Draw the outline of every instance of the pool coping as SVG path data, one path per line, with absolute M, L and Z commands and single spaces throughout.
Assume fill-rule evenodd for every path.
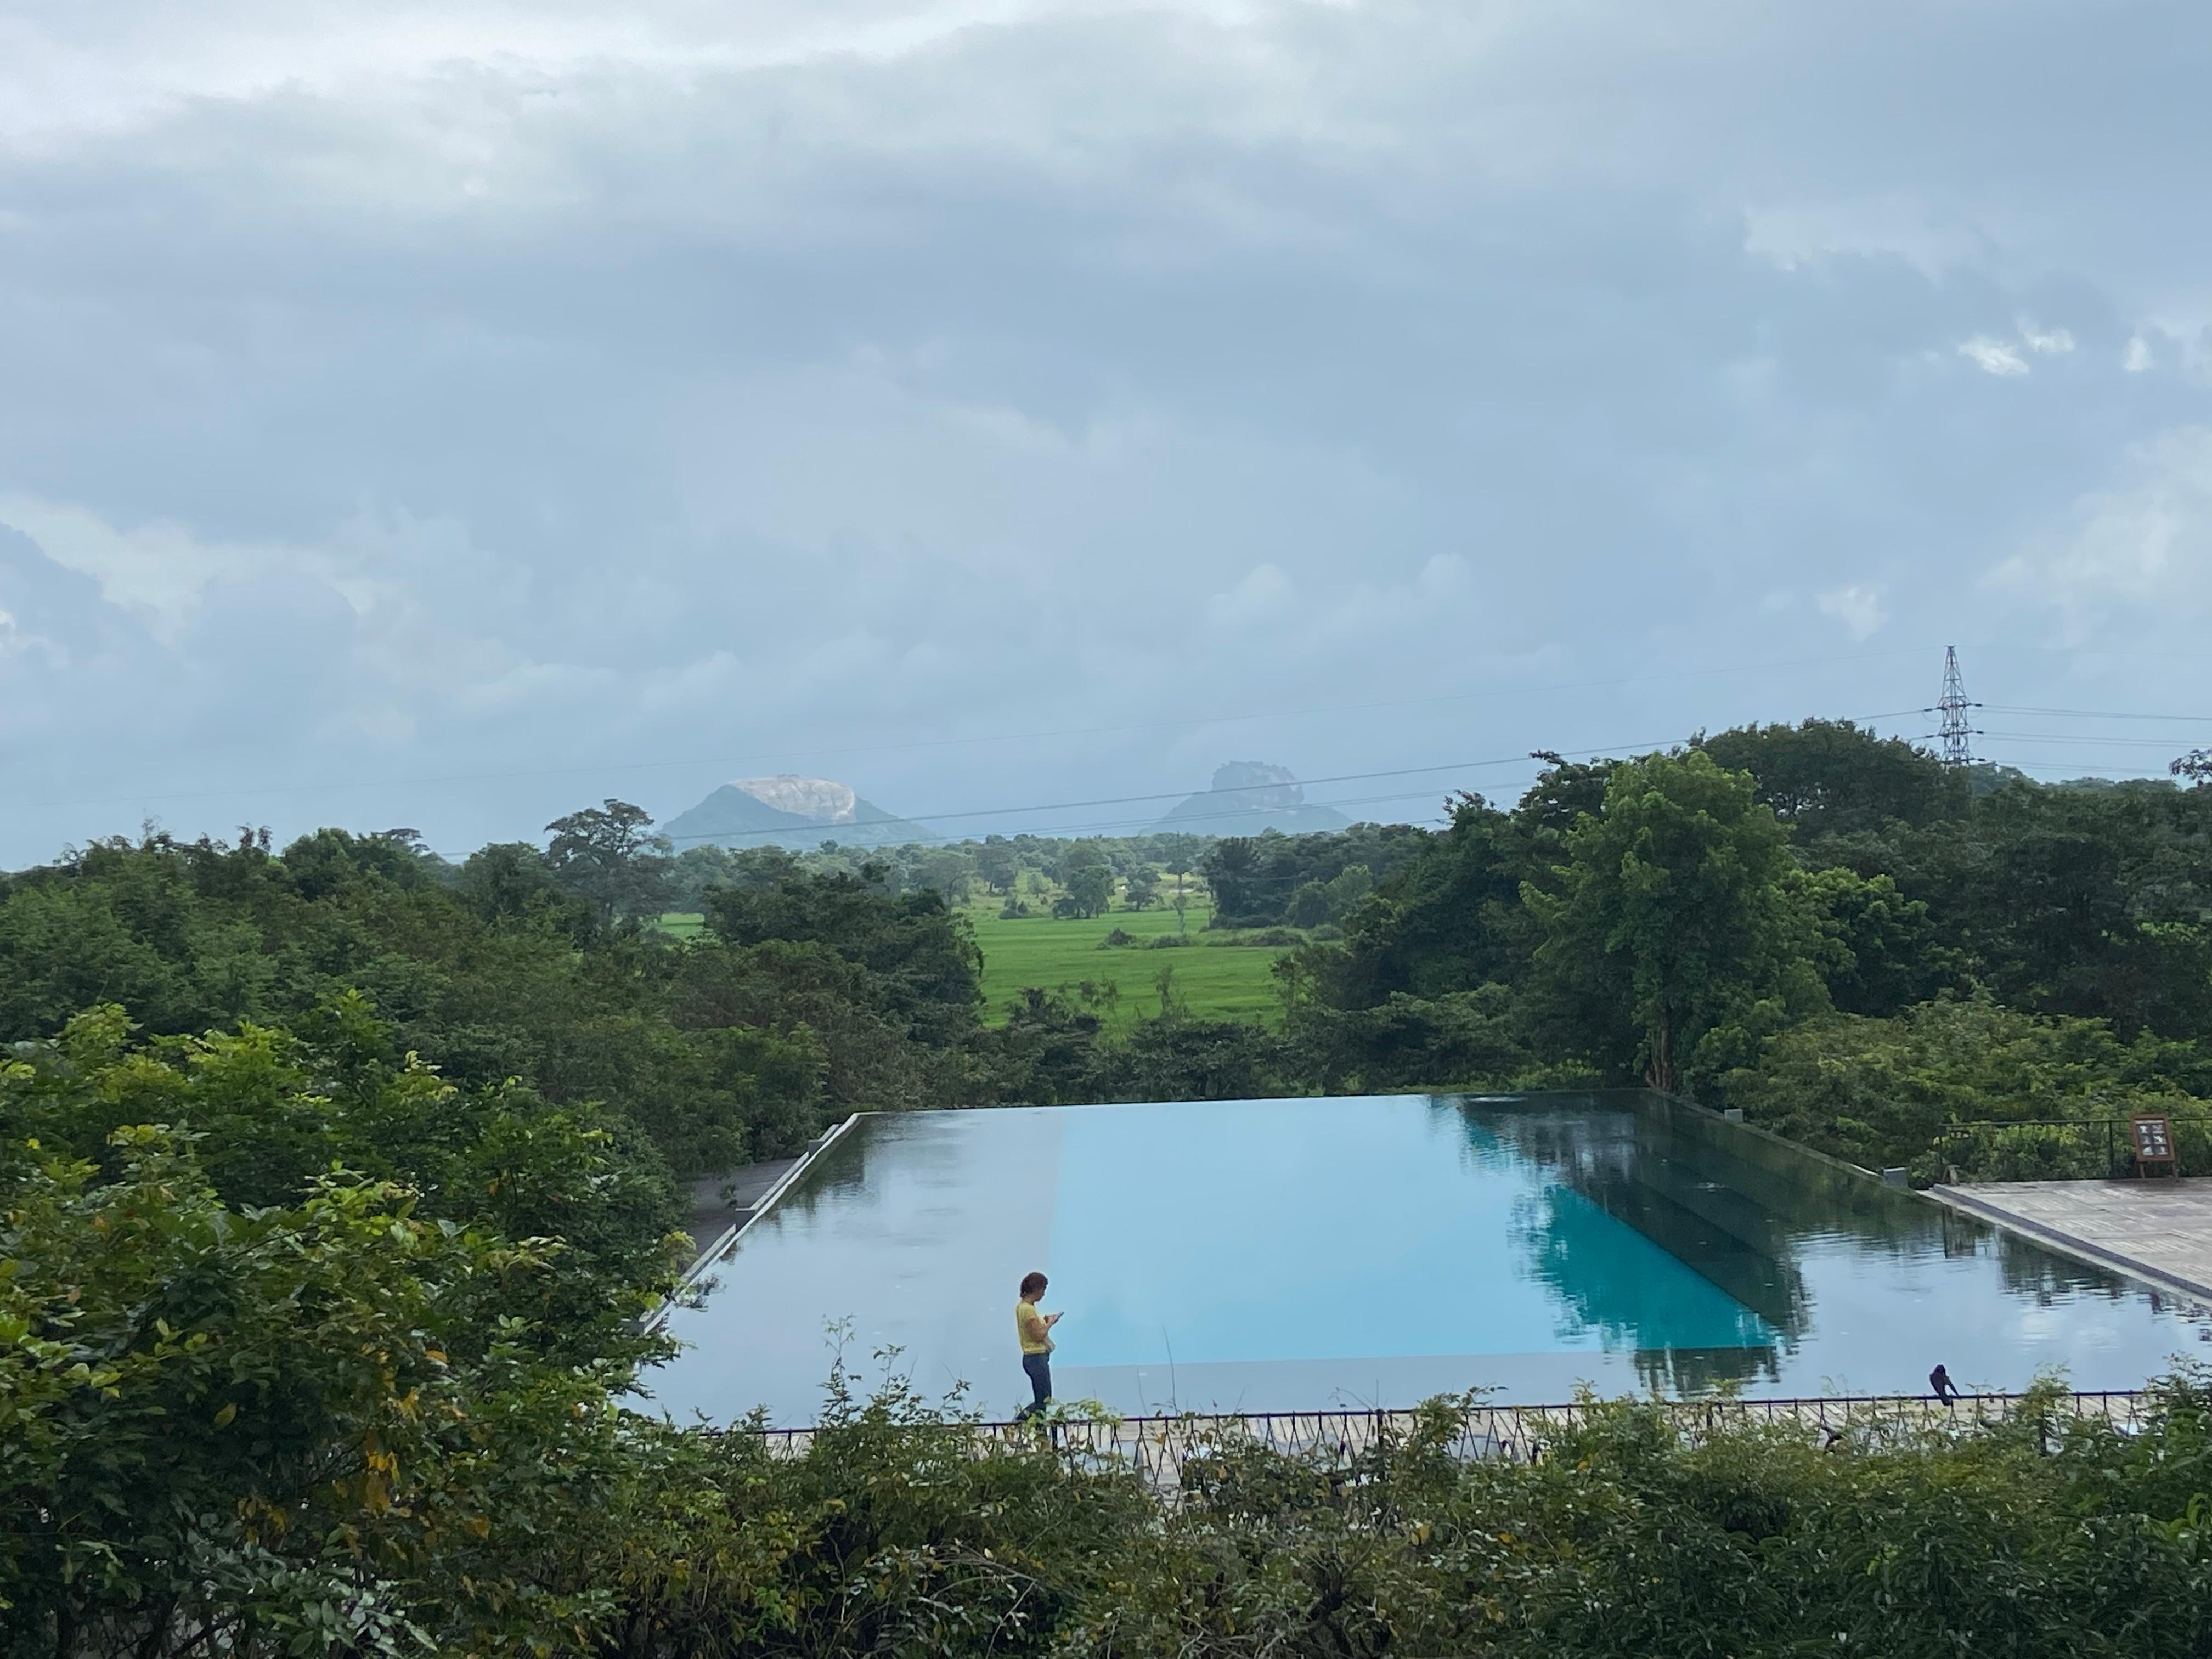
M 2155 1292 L 2179 1297 L 2207 1313 L 2212 1313 L 2212 1284 L 2174 1274 L 2059 1228 L 2018 1214 L 1991 1200 L 1978 1199 L 1958 1187 L 1941 1184 L 1927 1188 L 1889 1188 L 1924 1203 L 1964 1216 L 2090 1267 L 2112 1273 Z M 1659 1098 L 1743 1129 L 1887 1188 L 1881 1173 L 1806 1146 L 1759 1126 L 1733 1119 L 1699 1103 L 1663 1091 L 1649 1090 Z
M 769 1212 L 812 1167 L 866 1114 L 855 1111 L 820 1135 L 781 1176 L 763 1193 L 743 1218 L 732 1223 L 693 1260 L 668 1297 L 643 1321 L 641 1329 L 649 1332 L 658 1328 L 677 1308 L 682 1295 L 697 1284 L 714 1263 L 725 1258 L 747 1229 Z
M 2180 1297 L 2212 1313 L 2212 1285 L 2163 1270 L 2048 1224 L 2021 1216 L 1991 1200 L 1980 1199 L 1957 1187 L 1938 1186 L 1920 1194 L 1931 1201 L 2027 1238 L 2035 1243 L 2137 1282 L 2154 1291 Z

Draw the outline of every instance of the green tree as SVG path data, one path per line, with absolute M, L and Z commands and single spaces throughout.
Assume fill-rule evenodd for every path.
M 1574 763 L 1553 751 L 1538 750 L 1529 756 L 1547 763 L 1516 805 L 1512 816 L 1516 830 L 1544 855 L 1555 858 L 1563 849 L 1565 836 L 1586 816 L 1595 816 L 1602 811 L 1612 771 L 1621 763 L 1610 758 Z
M 1906 898 L 1887 873 L 1864 878 L 1846 867 L 1815 870 L 1804 878 L 1802 891 L 1812 904 L 1829 948 L 1819 958 L 1831 998 L 1838 1011 L 1885 1018 L 1934 996 L 1942 988 L 1960 989 L 1964 980 L 1962 954 L 1942 941 L 1923 901 Z
M 294 960 L 271 946 L 266 923 L 297 915 L 301 905 L 283 868 L 257 839 L 234 848 L 206 839 L 185 844 L 157 831 L 137 844 L 119 838 L 94 843 L 57 866 L 25 873 L 0 905 L 0 1042 L 48 1036 L 78 1011 L 99 1001 L 123 1001 L 152 1030 L 180 1033 L 270 1014 L 281 1008 Z M 341 928 L 325 928 L 315 942 L 324 960 L 347 951 Z
M 1758 798 L 1796 830 L 1800 842 L 1826 835 L 1875 830 L 1893 820 L 1917 826 L 1965 813 L 1968 805 L 1964 780 L 1932 755 L 1899 738 L 1884 738 L 1849 721 L 1811 718 L 1795 726 L 1778 724 L 1732 729 L 1704 739 L 1698 744 L 1724 769 L 1749 772 L 1757 781 Z
M 0 1556 L 0 1654 L 80 1656 L 276 1653 L 396 1656 L 428 1650 L 547 1650 L 593 1613 L 595 1592 L 519 1581 L 516 1545 L 557 1526 L 592 1490 L 567 1449 L 590 1437 L 633 1362 L 662 1346 L 632 1335 L 617 1352 L 555 1360 L 528 1310 L 530 1282 L 550 1270 L 561 1249 L 422 1218 L 407 1188 L 339 1173 L 320 1176 L 295 1205 L 248 1210 L 227 1206 L 201 1173 L 186 1136 L 132 1126 L 112 1136 L 109 1179 L 88 1160 L 48 1158 L 10 1172 L 0 1238 L 0 1509 L 9 1533 Z
M 977 850 L 975 859 L 977 873 L 994 894 L 1004 895 L 1012 892 L 1019 872 L 1017 848 L 1002 836 L 992 835 L 987 836 Z
M 1130 875 L 1124 884 L 1123 902 L 1129 910 L 1140 911 L 1159 902 L 1160 895 L 1158 874 L 1151 866 L 1139 864 Z
M 413 1054 L 394 1052 L 392 1034 L 358 995 L 346 994 L 310 1014 L 300 1032 L 253 1024 L 195 1037 L 137 1038 L 120 1007 L 103 1005 L 71 1019 L 56 1041 L 23 1045 L 0 1082 L 0 1135 L 36 1140 L 48 1155 L 114 1164 L 113 1135 L 148 1123 L 190 1139 L 196 1173 L 222 1202 L 242 1211 L 291 1205 L 330 1169 L 342 1168 L 420 1191 L 424 1218 L 480 1226 L 509 1238 L 561 1238 L 558 1262 L 533 1284 L 551 1303 L 538 1310 L 571 1352 L 594 1352 L 641 1310 L 623 1288 L 657 1284 L 670 1259 L 670 1235 L 680 1216 L 660 1154 L 631 1127 L 589 1104 L 559 1108 L 512 1080 L 467 1091 L 453 1085 Z
M 1103 862 L 1082 862 L 1066 870 L 1064 879 L 1067 899 L 1078 916 L 1092 917 L 1106 912 L 1113 896 L 1115 879 L 1111 866 Z
M 2212 1033 L 2212 790 L 2136 785 L 2101 791 L 2047 787 L 2022 781 L 2000 787 L 1976 804 L 1971 820 L 1941 823 L 1880 849 L 1905 894 L 1926 902 L 1940 939 L 1963 952 L 1968 969 L 2002 1000 L 2039 1012 L 2110 1018 L 2125 1036 L 2146 1028 L 2172 1036 Z
M 1164 866 L 1166 873 L 1173 877 L 1175 884 L 1169 902 L 1177 918 L 1178 933 L 1187 933 L 1187 911 L 1191 900 L 1188 886 L 1189 875 L 1195 866 L 1195 854 L 1188 847 L 1176 847 L 1171 850 Z
M 955 906 L 966 902 L 976 872 L 974 860 L 957 848 L 928 849 L 918 861 L 912 884 L 927 888 L 940 894 L 949 904 Z
M 1217 842 L 1206 854 L 1201 866 L 1214 902 L 1214 923 L 1218 926 L 1242 921 L 1276 919 L 1261 909 L 1263 887 L 1259 845 L 1253 837 L 1225 837 Z
M 1689 1070 L 1708 1077 L 1734 1062 L 1750 1042 L 1824 1006 L 1826 999 L 1813 958 L 1819 945 L 1809 907 L 1795 890 L 1787 831 L 1757 798 L 1750 775 L 1723 769 L 1709 755 L 1695 750 L 1618 764 L 1608 776 L 1601 815 L 1584 814 L 1564 836 L 1568 861 L 1555 869 L 1556 891 L 1524 884 L 1524 898 L 1544 929 L 1536 962 L 1547 980 L 1584 1009 L 1619 1010 L 1633 1031 L 1633 1053 L 1600 1052 L 1602 1063 L 1631 1062 L 1654 1088 L 1674 1090 Z M 1601 1026 L 1590 1034 L 1607 1047 L 1619 1040 Z
M 470 855 L 460 869 L 456 889 L 468 904 L 487 922 L 512 927 L 551 927 L 580 938 L 587 937 L 598 915 L 592 903 L 573 896 L 556 877 L 544 854 L 527 842 L 489 844 Z
M 603 923 L 657 915 L 665 906 L 673 861 L 667 839 L 649 836 L 652 816 L 632 804 L 609 798 L 598 808 L 587 808 L 557 819 L 545 826 L 552 837 L 545 857 L 556 880 L 568 890 L 592 905 Z
M 358 837 L 339 829 L 324 828 L 299 838 L 283 850 L 283 865 L 295 890 L 310 900 L 326 897 L 367 881 L 381 880 L 403 888 L 419 886 L 430 878 L 427 857 L 419 846 L 419 836 L 410 830 Z
M 1292 926 L 1299 927 L 1316 927 L 1331 918 L 1329 888 L 1322 882 L 1309 880 L 1298 886 L 1293 893 L 1285 911 L 1285 919 Z
M 1342 921 L 1374 888 L 1375 883 L 1371 871 L 1364 863 L 1347 866 L 1325 884 L 1328 921 Z
M 1214 896 L 1214 927 L 1260 927 L 1285 922 L 1300 891 L 1309 882 L 1326 887 L 1354 866 L 1366 868 L 1370 882 L 1384 881 L 1420 857 L 1433 839 L 1430 832 L 1412 826 L 1360 824 L 1343 831 L 1285 836 L 1270 830 L 1255 837 L 1232 837 L 1216 842 L 1202 864 Z
M 1314 975 L 1316 994 L 1331 1006 L 1371 1007 L 1396 994 L 1426 999 L 1524 977 L 1531 933 L 1520 896 L 1523 880 L 1548 870 L 1531 869 L 1525 829 L 1470 793 L 1454 801 L 1450 825 L 1376 891 L 1372 902 L 1355 905 L 1345 918 L 1346 939 L 1342 950 L 1310 947 L 1301 955 Z
M 1400 1088 L 1512 1088 L 1536 1067 L 1525 1027 L 1509 988 L 1495 983 L 1426 999 L 1395 992 L 1376 1006 L 1336 1010 L 1310 998 L 1293 998 L 1289 1023 L 1303 1058 L 1322 1090 Z
M 1806 1022 L 1765 1039 L 1750 1061 L 1727 1077 L 1727 1099 L 1756 1123 L 1869 1166 L 1912 1165 L 1922 1177 L 1936 1176 L 1934 1139 L 1947 1125 L 1962 1122 L 2121 1118 L 2140 1110 L 2198 1116 L 2212 1085 L 2212 1063 L 2197 1048 L 2143 1036 L 2123 1043 L 2105 1021 L 2031 1015 L 2002 1006 L 1985 994 L 1929 1002 L 1887 1020 L 1834 1015 Z
M 909 1036 L 937 1048 L 957 1045 L 975 1028 L 981 1000 L 981 955 L 968 921 L 948 908 L 940 894 L 927 890 L 896 895 L 886 890 L 880 866 L 870 865 L 859 875 L 798 873 L 767 887 L 718 890 L 708 896 L 708 925 L 720 940 L 741 950 L 772 942 L 819 945 L 862 972 L 845 984 L 878 1012 L 902 1022 Z

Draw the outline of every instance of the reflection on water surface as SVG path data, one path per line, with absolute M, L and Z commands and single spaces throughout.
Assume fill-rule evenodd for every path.
M 1027 1397 L 1011 1339 L 1013 1285 L 1032 1267 L 1054 1277 L 1047 1304 L 1065 1310 L 1054 1370 L 1060 1397 L 1094 1396 L 1124 1412 L 1407 1403 L 1432 1393 L 1487 1387 L 1509 1400 L 1563 1399 L 1578 1384 L 1687 1394 L 1736 1383 L 1765 1393 L 1920 1391 L 1938 1359 L 1965 1383 L 2011 1388 L 2059 1367 L 2081 1387 L 2132 1387 L 2201 1337 L 2197 1319 L 2158 1297 L 1762 1136 L 1645 1094 L 1477 1098 L 1391 1097 L 890 1115 L 864 1118 L 719 1267 L 704 1305 L 677 1313 L 670 1328 L 693 1347 L 651 1380 L 664 1407 L 726 1421 L 762 1403 L 779 1423 L 811 1421 L 831 1356 L 824 1328 L 849 1320 L 847 1358 L 866 1374 L 878 1349 L 932 1395 L 963 1382 L 992 1416 Z

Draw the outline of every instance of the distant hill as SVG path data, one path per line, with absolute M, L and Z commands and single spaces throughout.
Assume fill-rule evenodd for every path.
M 734 780 L 717 788 L 702 801 L 659 826 L 680 852 L 690 847 L 711 844 L 735 850 L 774 845 L 797 850 L 810 849 L 828 840 L 848 847 L 887 847 L 942 839 L 921 825 L 887 812 L 857 795 L 849 785 L 827 780 L 785 775 L 773 777 Z
M 1286 768 L 1263 763 L 1238 761 L 1218 767 L 1208 790 L 1192 794 L 1174 806 L 1155 827 L 1157 831 L 1222 836 L 1250 836 L 1271 828 L 1288 835 L 1346 829 L 1350 821 L 1332 807 L 1304 803 L 1303 787 Z

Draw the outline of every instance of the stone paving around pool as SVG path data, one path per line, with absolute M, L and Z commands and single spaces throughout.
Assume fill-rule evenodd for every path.
M 2212 1304 L 2212 1177 L 2023 1182 L 1933 1187 L 1931 1195 L 1956 1209 L 2003 1225 L 2063 1251 L 2126 1273 L 2154 1285 Z

